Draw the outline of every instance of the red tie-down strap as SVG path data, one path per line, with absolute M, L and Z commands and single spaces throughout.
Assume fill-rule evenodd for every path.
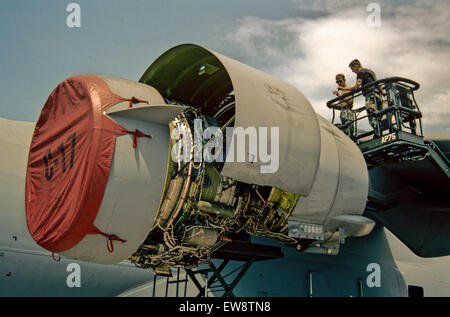
M 114 234 L 107 234 L 99 230 L 98 228 L 94 227 L 94 229 L 93 233 L 96 234 L 100 234 L 106 237 L 107 239 L 107 246 L 108 252 L 112 253 L 114 251 L 113 242 L 114 241 L 119 241 L 123 243 L 124 243 L 127 241 L 120 238 Z
M 153 136 L 144 133 L 137 129 L 134 131 L 123 130 L 124 133 L 128 133 L 133 135 L 133 148 L 137 148 L 137 138 L 140 137 L 146 137 L 151 139 L 152 137 Z
M 140 103 L 146 103 L 148 104 L 149 102 L 145 100 L 140 99 L 133 96 L 132 98 L 126 99 L 128 98 L 123 98 L 124 101 L 129 101 L 129 108 L 132 108 L 133 104 Z
M 60 262 L 61 258 L 60 254 L 57 259 L 55 256 L 55 252 L 52 252 L 52 259 L 56 262 Z

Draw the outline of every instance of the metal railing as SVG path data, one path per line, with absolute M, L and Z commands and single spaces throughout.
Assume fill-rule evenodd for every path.
M 353 99 L 353 105 L 360 97 L 364 98 L 364 106 L 350 110 L 354 118 L 347 121 L 343 124 L 337 125 L 341 130 L 358 143 L 362 139 L 374 135 L 379 138 L 388 131 L 390 133 L 398 131 L 404 131 L 416 135 L 423 136 L 422 125 L 421 121 L 422 115 L 415 99 L 414 92 L 420 88 L 420 85 L 412 80 L 400 77 L 392 77 L 372 82 L 348 93 L 342 95 L 327 102 L 327 107 L 333 110 L 333 125 L 336 117 L 335 112 L 343 110 L 349 99 Z M 367 109 L 365 101 L 370 98 L 375 101 L 377 109 L 372 113 L 367 113 Z M 366 119 L 371 122 L 372 129 L 369 131 L 360 131 L 359 127 L 362 120 Z

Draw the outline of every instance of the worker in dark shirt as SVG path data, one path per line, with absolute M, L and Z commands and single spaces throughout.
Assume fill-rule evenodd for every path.
M 380 87 L 376 86 L 372 86 L 362 90 L 362 93 L 366 100 L 365 105 L 366 110 L 368 115 L 369 122 L 375 132 L 375 135 L 378 135 L 377 123 L 376 116 L 374 115 L 377 111 L 382 110 L 383 101 L 381 95 L 385 93 Z M 377 80 L 375 74 L 372 70 L 364 68 L 359 60 L 355 59 L 349 65 L 350 69 L 357 74 L 357 80 L 355 86 L 346 87 L 347 89 L 351 89 L 353 90 L 366 85 Z

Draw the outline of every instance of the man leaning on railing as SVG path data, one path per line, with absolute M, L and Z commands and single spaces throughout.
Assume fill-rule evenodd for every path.
M 374 130 L 375 136 L 380 136 L 378 131 L 377 120 L 375 114 L 378 111 L 382 110 L 383 100 L 381 94 L 385 94 L 384 90 L 380 87 L 376 86 L 370 86 L 362 90 L 362 93 L 365 98 L 365 107 L 368 115 L 368 119 L 370 124 Z M 377 80 L 375 74 L 372 70 L 364 68 L 359 60 L 355 58 L 349 65 L 350 69 L 357 75 L 357 80 L 355 86 L 347 86 L 345 88 L 353 90 L 357 89 L 362 86 L 366 85 Z M 340 88 L 344 88 L 344 87 L 337 87 Z
M 345 126 L 344 131 L 347 135 L 352 136 L 354 135 L 354 123 L 355 117 L 352 111 L 353 105 L 353 100 L 354 98 L 352 94 L 351 96 L 345 97 L 338 105 L 340 108 L 340 117 L 342 125 Z M 332 92 L 337 96 L 349 93 L 353 90 L 346 86 L 346 79 L 344 74 L 336 74 L 336 83 L 338 86 L 338 88 Z

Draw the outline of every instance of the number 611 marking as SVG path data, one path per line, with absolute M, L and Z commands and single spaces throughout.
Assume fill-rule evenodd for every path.
M 54 170 L 53 166 L 48 166 L 50 165 L 50 161 L 52 158 L 51 148 L 45 154 L 43 158 L 44 163 L 45 167 L 45 176 L 47 181 L 51 180 L 54 174 Z M 69 169 L 72 169 L 74 161 L 76 145 L 76 132 L 67 138 L 67 142 L 71 142 L 71 151 L 70 156 Z M 65 151 L 64 142 L 62 142 L 58 147 L 59 152 L 61 153 L 62 159 L 62 172 L 65 173 L 67 169 L 66 160 L 66 155 Z M 58 163 L 58 159 L 55 159 L 55 165 L 59 164 Z

